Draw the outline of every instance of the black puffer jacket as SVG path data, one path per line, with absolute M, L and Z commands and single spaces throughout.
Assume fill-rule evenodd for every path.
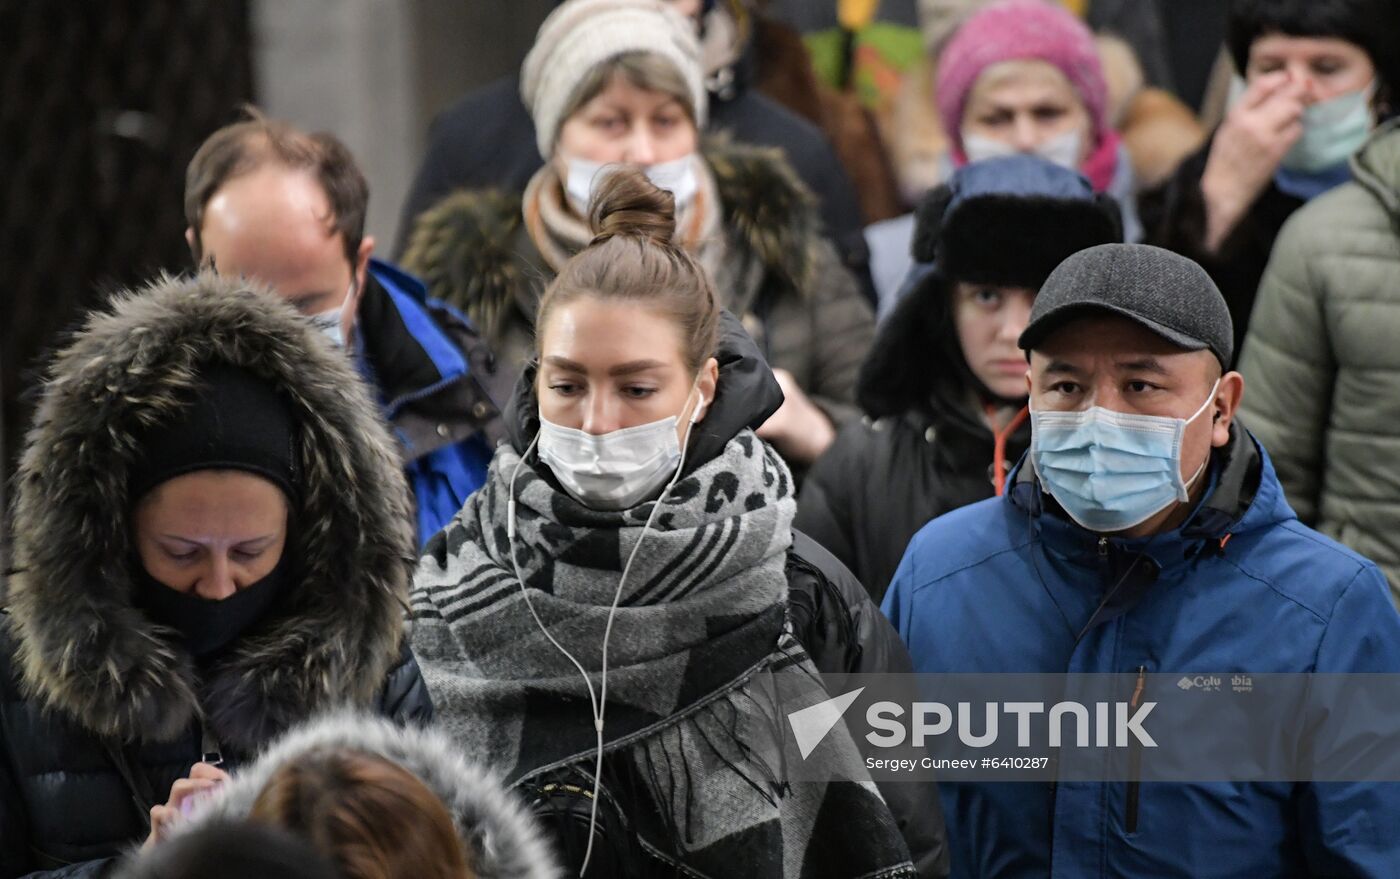
M 278 299 L 233 281 L 203 275 L 195 280 L 163 280 L 92 317 L 74 343 L 55 360 L 19 470 L 13 529 L 18 573 L 10 579 L 0 635 L 0 875 L 100 876 L 111 868 L 111 858 L 149 832 L 149 807 L 166 801 L 170 788 L 212 746 L 234 767 L 286 728 L 323 710 L 347 703 L 426 723 L 432 704 L 403 635 L 402 609 L 413 570 L 415 545 L 407 490 L 393 444 L 348 359 Z M 300 564 L 296 584 L 273 612 L 200 673 L 182 643 L 134 605 L 126 482 L 138 423 L 176 410 L 200 363 L 223 362 L 244 367 L 285 389 L 297 418 L 302 496 L 292 515 L 301 526 L 286 550 Z
M 795 524 L 851 568 L 877 604 L 881 600 L 914 534 L 933 517 L 993 495 L 995 437 L 976 407 L 977 393 L 953 332 L 947 282 L 935 271 L 902 301 L 895 313 L 885 322 L 860 376 L 856 394 L 867 419 L 848 424 L 807 476 L 800 493 Z M 1004 455 L 1009 468 L 1029 446 L 1029 422 L 1026 418 L 1006 439 Z
M 846 674 L 911 673 L 912 661 L 897 633 L 846 566 L 806 535 L 795 529 L 786 567 L 789 590 L 789 616 L 793 630 L 817 669 L 823 673 Z M 691 435 L 685 465 L 686 474 L 714 459 L 741 430 L 759 425 L 782 405 L 782 391 L 757 347 L 737 319 L 727 312 L 723 313 L 715 399 Z M 896 818 L 921 876 L 940 877 L 948 873 L 948 851 L 941 805 L 934 785 L 889 783 L 879 787 Z M 526 367 L 505 416 L 512 446 L 527 449 L 539 428 L 538 407 L 533 390 L 534 367 Z

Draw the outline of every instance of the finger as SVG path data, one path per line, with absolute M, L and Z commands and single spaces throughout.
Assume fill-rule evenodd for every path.
M 182 801 L 187 797 L 202 790 L 207 790 L 217 786 L 216 782 L 206 779 L 180 779 L 173 785 L 170 797 L 166 805 L 177 810 Z
M 189 778 L 194 779 L 205 779 L 213 781 L 223 781 L 229 778 L 228 774 L 224 771 L 216 766 L 202 762 L 194 764 L 189 774 Z
M 1283 102 L 1275 104 L 1270 104 L 1261 110 L 1259 118 L 1264 131 L 1275 135 L 1292 125 L 1301 123 L 1304 108 L 1301 102 Z
M 151 807 L 150 814 L 150 834 L 146 843 L 149 844 L 163 840 L 166 832 L 174 814 L 167 806 L 158 806 Z
M 1241 106 L 1247 109 L 1256 109 L 1282 88 L 1290 83 L 1290 78 L 1286 71 L 1275 71 L 1258 77 L 1247 87 L 1241 99 Z
M 1294 123 L 1280 130 L 1278 134 L 1278 142 L 1281 148 L 1279 153 L 1281 154 L 1291 148 L 1302 136 L 1304 131 L 1304 127 L 1301 121 L 1295 121 Z

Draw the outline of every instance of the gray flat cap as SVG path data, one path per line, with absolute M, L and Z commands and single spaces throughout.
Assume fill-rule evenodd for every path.
M 1185 350 L 1210 350 L 1228 371 L 1233 357 L 1233 329 L 1229 310 L 1219 289 L 1201 266 L 1189 259 L 1162 248 L 1138 244 L 1105 244 L 1079 251 L 1065 260 L 1050 274 L 1035 300 L 1028 325 L 1019 338 L 1019 347 L 1028 351 L 1037 347 L 1052 331 L 1087 312 L 1108 311 L 1133 321 Z

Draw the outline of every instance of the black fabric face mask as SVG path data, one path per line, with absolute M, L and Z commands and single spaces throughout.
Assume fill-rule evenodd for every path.
M 217 653 L 232 644 L 237 638 L 263 618 L 286 590 L 291 567 L 288 562 L 291 546 L 286 546 L 275 568 L 260 580 L 222 600 L 209 600 L 190 593 L 182 593 L 162 583 L 148 573 L 140 561 L 136 562 L 136 604 L 147 612 L 153 620 L 180 633 L 193 656 L 202 659 Z

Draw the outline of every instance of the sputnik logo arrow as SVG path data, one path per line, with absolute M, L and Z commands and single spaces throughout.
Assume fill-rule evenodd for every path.
M 866 688 L 862 687 L 855 690 L 791 713 L 787 716 L 801 755 L 804 761 L 816 748 Z

